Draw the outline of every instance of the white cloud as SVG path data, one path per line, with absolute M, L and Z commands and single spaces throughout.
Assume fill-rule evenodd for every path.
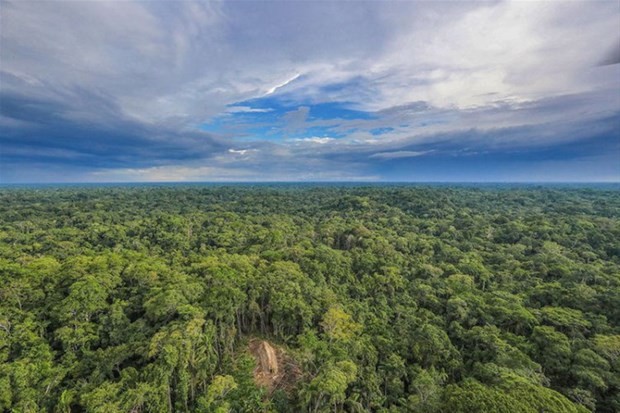
M 169 165 L 145 168 L 126 168 L 103 170 L 93 172 L 90 176 L 101 182 L 122 182 L 126 181 L 155 182 L 207 181 L 244 179 L 251 174 L 251 171 L 239 168 L 224 168 L 205 166 Z
M 593 69 L 604 55 L 608 54 L 611 43 L 620 35 L 618 8 L 613 2 L 543 2 L 502 1 L 498 2 L 467 3 L 467 9 L 450 2 L 452 13 L 443 13 L 435 10 L 446 5 L 417 4 L 415 9 L 404 8 L 400 17 L 387 16 L 393 23 L 391 32 L 382 48 L 358 59 L 346 56 L 306 65 L 303 78 L 288 89 L 296 96 L 346 101 L 361 109 L 375 111 L 412 102 L 423 101 L 440 108 L 472 108 L 493 105 L 497 102 L 528 102 L 552 96 L 598 90 L 618 83 L 600 70 Z M 335 91 L 323 92 L 321 88 L 328 83 L 346 83 L 353 81 L 358 84 Z
M 434 151 L 406 151 L 402 151 L 384 152 L 375 153 L 370 156 L 370 158 L 378 158 L 388 160 L 392 159 L 407 158 L 417 157 L 425 155 Z
M 272 171 L 260 174 L 250 169 L 244 168 L 233 168 L 202 166 L 169 165 L 146 168 L 132 168 L 99 170 L 88 175 L 88 181 L 93 180 L 100 182 L 180 182 L 185 181 L 208 182 L 224 182 L 229 181 L 254 182 L 273 181 L 277 182 L 316 181 L 375 181 L 380 179 L 379 175 L 359 174 L 352 172 L 332 171 L 328 170 L 310 171 L 292 171 L 282 175 L 279 171 Z
M 300 73 L 296 74 L 292 77 L 268 89 L 268 91 L 263 95 L 265 96 L 270 95 L 274 93 L 279 89 L 283 88 L 297 79 L 302 75 L 298 74 Z
M 502 101 L 524 102 L 559 94 L 575 93 L 610 84 L 600 84 L 600 76 L 584 74 L 606 54 L 614 37 L 619 37 L 617 4 L 613 2 L 470 2 L 450 4 L 414 3 L 343 4 L 334 2 L 262 3 L 260 11 L 247 2 L 177 2 L 173 5 L 159 2 L 7 2 L 3 3 L 2 51 L 12 58 L 3 58 L 2 70 L 24 79 L 33 94 L 64 94 L 63 90 L 89 89 L 114 102 L 127 115 L 148 122 L 194 124 L 232 109 L 225 106 L 246 99 L 287 92 L 304 99 L 340 99 L 367 110 L 377 110 L 422 100 L 438 107 L 472 108 Z M 337 91 L 323 92 L 322 87 L 335 82 L 345 83 L 356 80 L 359 86 Z
M 230 148 L 232 149 L 228 149 L 228 153 L 235 155 L 245 156 L 255 152 L 258 152 L 258 149 L 234 149 Z
M 246 106 L 232 106 L 227 108 L 226 112 L 233 113 L 265 113 L 273 111 L 273 109 L 267 108 L 253 108 Z
M 323 145 L 331 142 L 335 139 L 334 138 L 328 137 L 309 137 L 305 138 L 300 138 L 292 139 L 292 141 L 303 143 L 307 143 L 318 144 Z

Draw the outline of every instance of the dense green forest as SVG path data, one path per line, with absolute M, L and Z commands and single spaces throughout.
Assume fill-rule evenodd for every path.
M 0 188 L 0 411 L 13 412 L 469 412 L 569 413 L 620 412 L 620 191 L 612 188 L 369 186 L 181 186 Z M 261 347 L 273 352 L 278 372 L 261 369 Z

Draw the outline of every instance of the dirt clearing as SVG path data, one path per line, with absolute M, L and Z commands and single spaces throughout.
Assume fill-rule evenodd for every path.
M 267 341 L 258 339 L 252 339 L 249 343 L 249 351 L 255 358 L 257 362 L 254 371 L 254 379 L 257 385 L 267 388 L 270 393 L 277 389 L 281 389 L 287 392 L 294 387 L 301 376 L 301 371 L 299 367 L 292 358 L 285 354 L 284 350 L 273 345 Z

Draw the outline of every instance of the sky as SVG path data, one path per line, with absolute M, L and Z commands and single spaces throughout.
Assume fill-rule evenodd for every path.
M 58 1 L 0 0 L 0 183 L 67 182 L 251 181 L 574 182 L 620 182 L 620 1 L 610 1 L 278 1 Z

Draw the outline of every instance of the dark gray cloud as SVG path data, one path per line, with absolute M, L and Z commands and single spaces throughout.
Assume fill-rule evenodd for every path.
M 603 66 L 608 65 L 620 64 L 620 37 L 612 46 L 602 59 L 599 64 Z
M 83 102 L 91 109 L 99 109 L 98 116 L 81 120 L 74 106 L 54 100 L 44 100 L 9 94 L 0 94 L 0 109 L 4 118 L 20 122 L 15 125 L 8 124 L 4 125 L 0 139 L 2 161 L 16 166 L 30 162 L 63 164 L 68 167 L 75 166 L 98 168 L 109 168 L 151 165 L 197 159 L 204 159 L 214 154 L 227 149 L 228 145 L 209 134 L 194 130 L 169 129 L 164 126 L 145 124 L 123 116 L 106 100 L 85 91 L 74 93 L 74 98 Z

